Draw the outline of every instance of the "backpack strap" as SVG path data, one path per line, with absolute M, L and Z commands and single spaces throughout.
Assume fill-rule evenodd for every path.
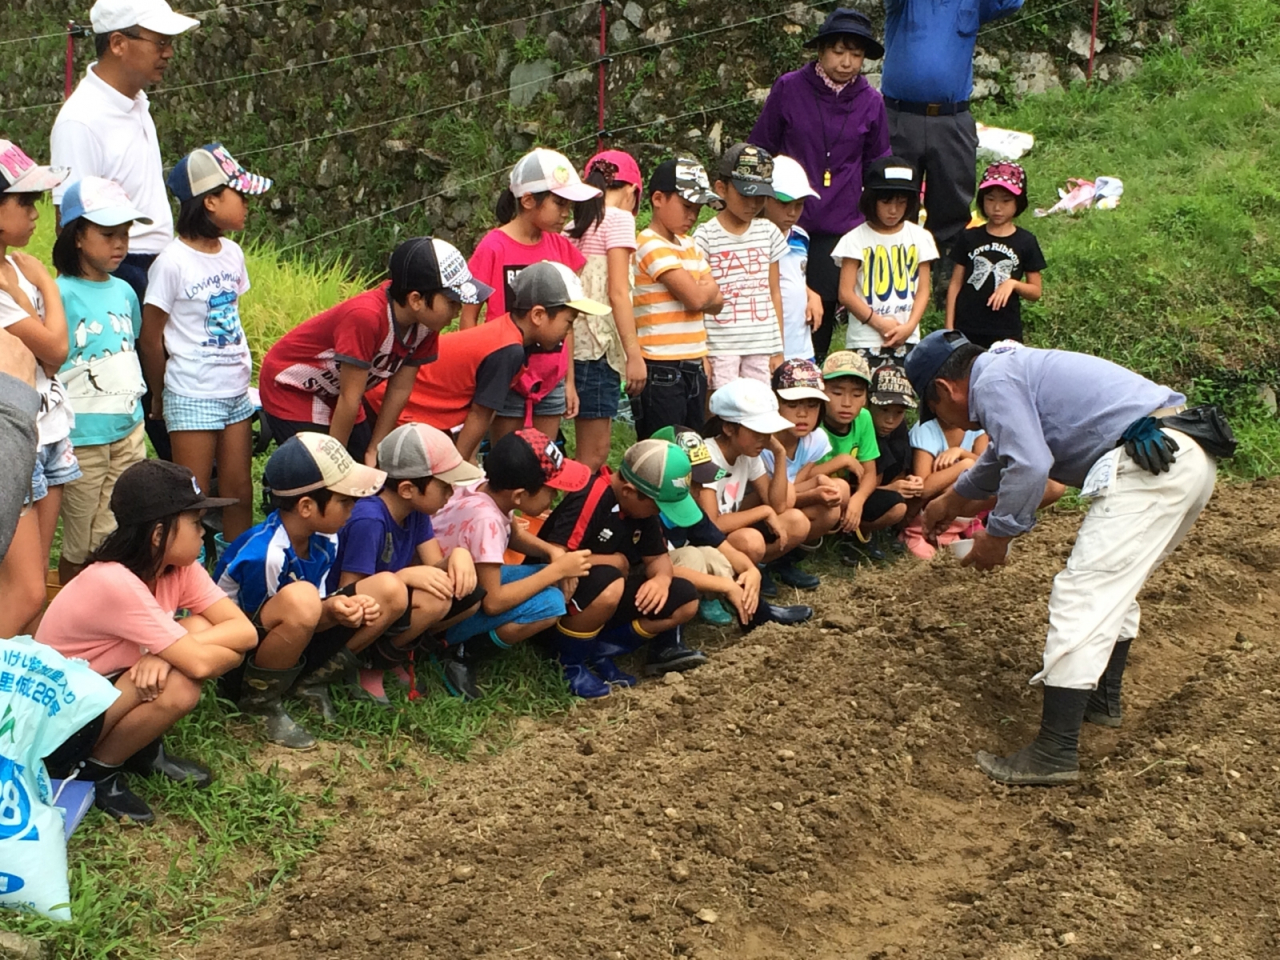
M 566 545 L 566 549 L 570 551 L 578 550 L 597 507 L 605 491 L 610 486 L 612 475 L 607 466 L 602 466 L 593 481 L 587 493 L 584 504 Z

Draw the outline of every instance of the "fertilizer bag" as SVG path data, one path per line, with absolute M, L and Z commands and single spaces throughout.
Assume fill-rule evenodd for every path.
M 81 660 L 68 660 L 51 648 L 24 636 L 0 641 L 0 906 L 39 914 L 61 920 L 71 919 L 63 813 L 52 804 L 51 784 L 42 759 L 102 712 L 120 695 L 116 689 Z

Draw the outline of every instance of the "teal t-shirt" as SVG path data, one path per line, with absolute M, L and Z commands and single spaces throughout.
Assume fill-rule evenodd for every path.
M 864 406 L 847 432 L 841 435 L 824 420 L 821 427 L 831 441 L 831 451 L 818 462 L 823 463 L 843 454 L 851 454 L 858 462 L 866 462 L 876 460 L 880 453 L 873 422 L 868 410 Z
M 143 419 L 141 400 L 146 388 L 136 350 L 136 341 L 141 329 L 141 311 L 135 292 L 126 282 L 113 276 L 103 283 L 65 276 L 57 279 L 67 318 L 69 341 L 69 355 L 58 376 L 66 389 L 68 403 L 76 416 L 70 439 L 75 447 L 113 443 L 129 435 Z

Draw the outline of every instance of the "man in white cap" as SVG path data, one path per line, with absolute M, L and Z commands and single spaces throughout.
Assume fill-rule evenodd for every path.
M 70 175 L 53 194 L 55 205 L 61 205 L 64 188 L 90 175 L 117 182 L 150 222 L 135 221 L 130 234 L 130 252 L 114 274 L 132 285 L 140 302 L 145 302 L 148 271 L 157 254 L 174 238 L 173 218 L 166 190 L 160 148 L 145 89 L 163 80 L 174 51 L 174 38 L 200 25 L 199 21 L 174 12 L 165 0 L 97 0 L 90 13 L 98 60 L 90 64 L 81 82 L 60 110 L 51 132 L 51 164 L 70 169 Z M 168 440 L 161 421 L 147 420 L 148 431 L 158 452 L 167 458 Z

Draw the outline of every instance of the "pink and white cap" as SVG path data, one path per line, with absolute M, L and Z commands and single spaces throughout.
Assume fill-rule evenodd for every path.
M 536 148 L 517 162 L 510 175 L 509 186 L 513 194 L 518 198 L 524 195 L 548 192 L 575 202 L 583 201 L 601 196 L 602 192 L 597 188 L 583 183 L 570 161 L 563 154 L 544 148 Z
M 0 139 L 0 182 L 5 193 L 37 193 L 51 190 L 63 182 L 69 174 L 69 168 L 44 166 L 38 165 L 15 144 L 7 140 Z
M 378 446 L 378 464 L 391 480 L 421 479 L 429 476 L 450 484 L 468 484 L 481 480 L 485 475 L 479 467 L 463 459 L 457 448 L 445 433 L 429 425 L 418 423 L 408 423 L 397 427 Z

